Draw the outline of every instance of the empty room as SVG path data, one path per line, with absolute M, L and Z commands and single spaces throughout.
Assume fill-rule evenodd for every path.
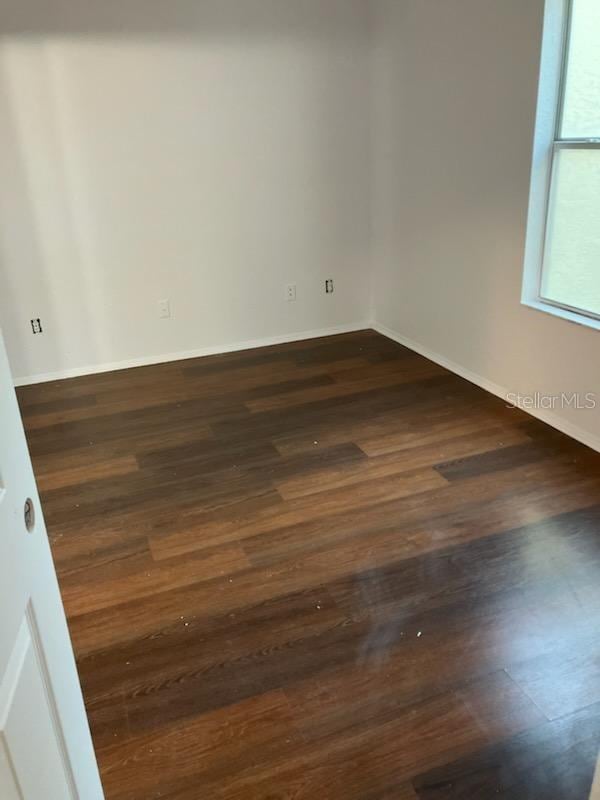
M 0 14 L 0 800 L 587 800 L 600 798 L 600 60 L 600 2 L 589 0 L 3 0 Z

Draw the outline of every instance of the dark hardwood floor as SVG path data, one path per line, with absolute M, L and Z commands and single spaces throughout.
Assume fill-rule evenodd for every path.
M 21 388 L 19 397 L 75 649 L 107 800 L 497 800 L 587 800 L 600 742 L 600 456 L 382 336 L 364 332 Z

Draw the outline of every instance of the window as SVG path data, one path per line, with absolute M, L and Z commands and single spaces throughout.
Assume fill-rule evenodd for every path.
M 528 304 L 573 320 L 600 328 L 600 0 L 547 0 L 529 220 L 523 301 Z

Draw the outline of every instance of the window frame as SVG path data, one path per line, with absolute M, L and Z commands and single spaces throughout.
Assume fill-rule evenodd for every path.
M 536 121 L 525 254 L 525 263 L 521 301 L 525 305 L 576 323 L 600 330 L 600 314 L 578 308 L 544 297 L 542 293 L 542 284 L 547 236 L 549 206 L 556 152 L 561 149 L 600 149 L 600 139 L 582 139 L 562 138 L 561 133 L 569 56 L 570 34 L 574 0 L 546 0 L 545 9 Z

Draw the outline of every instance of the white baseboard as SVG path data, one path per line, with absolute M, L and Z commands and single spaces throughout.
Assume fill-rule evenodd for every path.
M 315 330 L 303 331 L 258 339 L 248 340 L 178 352 L 85 366 L 15 378 L 14 386 L 22 386 L 70 378 L 168 362 L 239 351 L 290 342 L 306 340 L 372 328 L 371 322 L 364 321 L 359 323 L 353 323 Z
M 515 395 L 516 391 L 499 385 L 473 372 L 443 356 L 377 322 L 372 322 L 371 326 L 374 330 L 423 356 L 476 385 L 504 400 L 510 395 Z M 596 451 L 600 452 L 600 438 L 586 430 L 569 422 L 551 411 L 544 409 L 523 409 L 527 413 Z
M 514 390 L 499 385 L 481 376 L 378 322 L 372 321 L 353 323 L 325 328 L 200 348 L 190 350 L 74 368 L 22 377 L 13 379 L 16 387 L 136 367 L 245 350 L 289 342 L 306 340 L 367 329 L 372 329 L 412 350 L 489 392 L 505 400 L 511 394 L 515 394 Z M 526 409 L 527 413 L 600 453 L 600 437 L 593 434 L 546 409 Z

